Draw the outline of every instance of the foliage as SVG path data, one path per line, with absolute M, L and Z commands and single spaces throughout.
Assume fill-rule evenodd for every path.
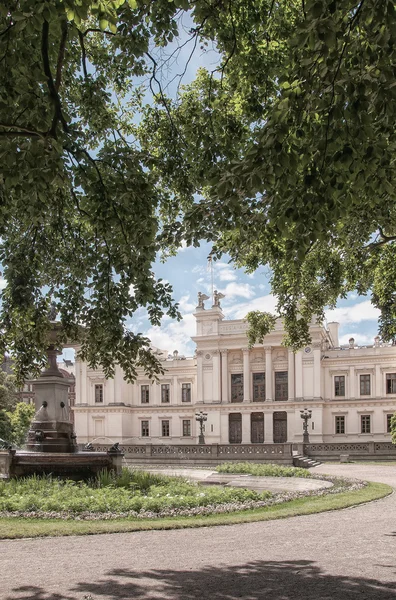
M 7 441 L 9 441 L 18 448 L 22 447 L 24 445 L 29 427 L 35 413 L 35 406 L 32 404 L 28 404 L 24 402 L 19 402 L 16 406 L 14 410 L 7 413 L 10 424 L 11 434 Z
M 312 0 L 287 2 L 231 0 L 222 3 L 199 5 L 204 22 L 199 34 L 204 42 L 215 40 L 221 57 L 219 66 L 211 72 L 201 71 L 195 82 L 185 87 L 181 99 L 165 109 L 161 104 L 148 108 L 141 129 L 141 144 L 159 158 L 155 167 L 159 187 L 170 190 L 178 200 L 163 234 L 163 242 L 175 249 L 182 238 L 194 245 L 202 237 L 214 241 L 214 258 L 227 251 L 236 263 L 252 272 L 260 265 L 270 266 L 272 290 L 278 299 L 277 312 L 283 317 L 287 335 L 284 343 L 296 349 L 309 341 L 309 324 L 316 315 L 321 321 L 325 305 L 333 307 L 338 297 L 356 289 L 361 295 L 372 291 L 372 301 L 381 311 L 379 332 L 385 342 L 396 338 L 396 298 L 395 128 L 396 5 L 390 0 L 344 0 Z M 261 335 L 269 325 L 266 315 L 260 325 L 257 312 L 249 336 Z
M 17 399 L 14 377 L 4 371 L 0 370 L 0 438 L 8 442 L 12 443 L 13 435 L 13 426 L 11 420 L 12 411 L 17 405 L 18 400 Z
M 218 487 L 205 487 L 176 478 L 158 477 L 161 482 L 144 490 L 135 489 L 133 484 L 135 477 L 138 484 L 142 479 L 142 474 L 134 472 L 130 481 L 122 487 L 116 485 L 95 485 L 79 482 L 52 479 L 51 477 L 33 477 L 5 482 L 0 482 L 0 511 L 68 511 L 76 514 L 84 511 L 117 513 L 131 511 L 146 511 L 159 512 L 166 508 L 194 507 L 221 504 L 234 501 L 259 500 L 270 497 L 268 492 L 260 493 L 243 489 L 225 489 Z M 126 477 L 124 472 L 122 476 L 125 482 Z
M 136 365 L 142 365 L 151 376 L 160 370 L 160 364 L 148 349 L 149 339 L 131 331 L 129 323 L 137 308 L 145 306 L 152 324 L 159 324 L 164 312 L 173 318 L 179 317 L 169 284 L 154 277 L 152 266 L 157 251 L 158 209 L 167 198 L 155 185 L 147 165 L 148 156 L 134 141 L 134 121 L 143 93 L 135 81 L 148 73 L 150 43 L 165 45 L 176 33 L 174 15 L 185 2 L 118 0 L 18 0 L 4 0 L 0 6 L 0 238 L 0 258 L 7 285 L 2 294 L 0 351 L 9 350 L 15 359 L 15 370 L 22 379 L 44 365 L 48 331 L 48 311 L 52 299 L 65 329 L 60 342 L 70 339 L 81 343 L 81 357 L 93 366 L 101 363 L 107 375 L 112 375 L 115 362 L 121 365 L 129 379 L 136 377 Z
M 392 415 L 391 422 L 391 433 L 392 441 L 395 445 L 396 443 L 396 413 Z
M 312 475 L 305 469 L 294 467 L 288 467 L 271 464 L 243 463 L 223 463 L 216 467 L 217 472 L 224 473 L 229 473 L 248 474 L 256 476 L 287 477 L 297 477 L 308 478 Z

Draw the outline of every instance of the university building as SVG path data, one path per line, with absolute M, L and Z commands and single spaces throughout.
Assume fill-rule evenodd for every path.
M 300 411 L 308 407 L 313 413 L 308 425 L 310 442 L 314 444 L 327 443 L 390 442 L 390 419 L 396 408 L 396 346 L 381 344 L 377 336 L 370 346 L 358 347 L 351 338 L 347 347 L 339 347 L 338 323 L 329 323 L 327 328 L 312 321 L 311 328 L 312 344 L 295 353 L 280 345 L 284 334 L 281 320 L 277 321 L 275 329 L 266 336 L 264 343 L 248 348 L 245 320 L 225 320 L 218 298 L 215 294 L 215 305 L 206 309 L 201 298 L 195 313 L 197 334 L 192 338 L 197 347 L 194 357 L 187 358 L 153 348 L 165 371 L 158 381 L 151 381 L 142 370 L 134 384 L 125 382 L 121 369 L 117 366 L 114 379 L 106 380 L 101 370 L 92 370 L 85 363 L 77 361 L 75 365 L 75 389 L 74 418 L 78 442 L 104 444 L 119 442 L 123 444 L 190 445 L 198 442 L 199 427 L 194 415 L 201 411 L 208 413 L 205 428 L 205 444 L 268 444 L 302 442 L 302 421 Z

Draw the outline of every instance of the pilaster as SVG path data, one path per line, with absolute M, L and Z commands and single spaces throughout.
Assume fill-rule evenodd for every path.
M 264 443 L 273 443 L 273 414 L 271 413 L 264 413 Z
M 249 348 L 243 348 L 243 375 L 244 397 L 244 402 L 250 402 L 250 352 Z
M 314 343 L 313 346 L 314 370 L 313 393 L 314 399 L 319 399 L 321 396 L 321 347 L 320 343 Z
M 303 355 L 300 349 L 295 355 L 295 395 L 297 400 L 302 400 L 303 396 L 303 363 L 302 359 Z
M 288 356 L 288 397 L 289 401 L 295 401 L 295 355 L 293 351 L 289 349 Z
M 197 358 L 197 404 L 202 403 L 204 402 L 203 393 L 203 352 L 198 350 L 196 354 Z
M 225 403 L 229 403 L 228 382 L 228 350 L 224 348 L 221 352 L 221 357 L 222 387 L 221 402 Z
M 250 444 L 251 442 L 251 430 L 250 417 L 250 413 L 248 412 L 242 412 L 242 444 Z
M 356 384 L 355 379 L 355 368 L 354 366 L 350 366 L 349 371 L 349 398 L 354 400 L 356 396 L 356 392 L 355 388 Z
M 212 399 L 213 403 L 220 403 L 220 353 L 218 350 L 214 350 L 212 354 L 213 368 L 212 376 L 213 378 L 213 384 Z
M 266 398 L 266 401 L 273 401 L 273 381 L 272 358 L 272 347 L 265 347 L 265 362 L 266 366 L 265 373 Z

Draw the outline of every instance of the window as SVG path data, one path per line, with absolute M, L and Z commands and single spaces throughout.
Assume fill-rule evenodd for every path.
M 141 437 L 149 437 L 149 421 L 147 420 L 142 420 L 141 423 Z
M 187 437 L 191 436 L 191 420 L 183 420 L 182 423 L 182 433 L 183 437 Z
M 149 385 L 141 385 L 141 402 L 142 404 L 149 403 Z
M 287 370 L 282 372 L 275 372 L 275 401 L 284 401 L 288 400 L 288 374 Z
M 253 373 L 253 402 L 260 402 L 265 401 L 265 373 Z
M 161 387 L 161 402 L 164 403 L 170 403 L 170 385 L 168 384 L 162 384 Z
M 335 433 L 338 434 L 345 434 L 345 416 L 336 416 L 335 419 Z
M 386 417 L 386 431 L 387 433 L 391 433 L 391 421 L 393 414 L 387 414 Z
M 161 430 L 162 428 L 162 437 L 169 437 L 170 433 L 170 421 L 168 420 L 162 420 L 161 425 L 162 425 Z
M 235 403 L 238 402 L 243 402 L 243 374 L 231 374 L 231 402 Z
M 369 415 L 361 415 L 361 433 L 366 434 L 371 432 L 371 416 Z
M 96 384 L 95 387 L 95 403 L 103 403 L 103 384 Z
M 183 383 L 182 386 L 182 402 L 191 402 L 191 384 L 189 383 Z
M 334 393 L 336 397 L 343 396 L 345 396 L 345 376 L 335 376 L 334 379 Z
M 396 394 L 396 373 L 390 373 L 386 374 L 386 393 L 389 394 Z
M 360 375 L 360 395 L 370 395 L 371 393 L 371 386 L 370 375 L 368 374 L 363 374 L 365 375 Z

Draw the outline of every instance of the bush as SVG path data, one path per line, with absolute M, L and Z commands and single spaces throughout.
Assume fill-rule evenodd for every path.
M 232 464 L 224 463 L 216 467 L 217 472 L 224 473 L 247 474 L 255 476 L 289 477 L 298 477 L 307 478 L 311 476 L 309 472 L 305 469 L 294 467 L 287 467 L 270 464 L 244 463 L 236 463 Z
M 95 480 L 87 483 L 61 480 L 35 476 L 7 482 L 0 482 L 0 511 L 21 512 L 37 511 L 52 512 L 66 512 L 77 514 L 84 512 L 107 513 L 122 513 L 132 511 L 138 512 L 142 510 L 157 513 L 164 509 L 173 508 L 186 508 L 265 499 L 271 496 L 270 492 L 259 493 L 251 490 L 215 487 L 203 487 L 182 478 L 170 477 L 125 469 L 119 477 L 106 471 L 102 471 Z

